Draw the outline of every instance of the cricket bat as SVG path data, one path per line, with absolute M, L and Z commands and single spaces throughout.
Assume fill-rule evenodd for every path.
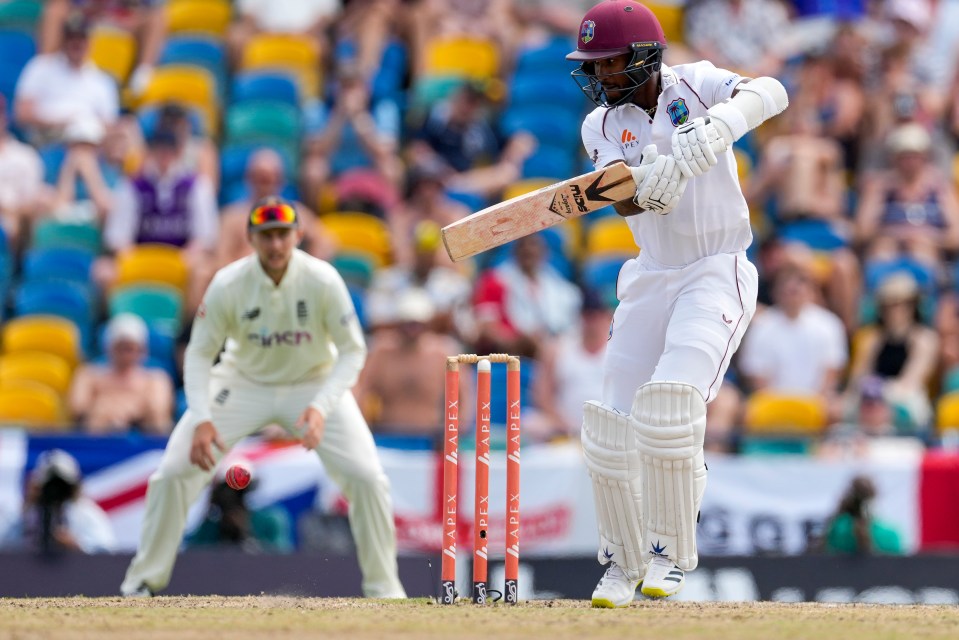
M 553 184 L 484 209 L 442 228 L 442 238 L 448 253 L 454 263 L 568 220 L 632 197 L 637 187 L 629 167 L 623 163 L 616 163 L 595 171 Z

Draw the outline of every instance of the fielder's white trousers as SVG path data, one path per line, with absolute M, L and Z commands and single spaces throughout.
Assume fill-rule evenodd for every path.
M 372 436 L 351 393 L 346 393 L 337 408 L 327 417 L 323 437 L 316 450 L 327 472 L 343 491 L 349 502 L 349 518 L 363 577 L 362 588 L 367 597 L 406 597 L 398 576 L 395 533 L 389 482 L 380 464 Z M 155 592 L 167 586 L 181 541 L 189 508 L 212 478 L 214 471 L 207 472 L 190 463 L 189 456 L 194 431 L 193 418 L 188 410 L 172 432 L 159 467 L 149 480 L 146 509 L 138 551 L 131 563 L 121 588 L 122 593 L 133 592 L 143 583 Z M 210 390 L 212 422 L 228 447 L 269 424 L 277 423 L 292 433 L 294 424 L 318 391 L 318 381 L 286 386 L 259 386 L 222 367 L 214 367 Z
M 641 385 L 653 381 L 683 382 L 696 387 L 707 403 L 715 398 L 730 362 L 756 310 L 758 279 L 755 267 L 747 260 L 744 252 L 710 256 L 680 268 L 659 265 L 643 254 L 626 262 L 620 272 L 618 284 L 619 304 L 615 312 L 604 365 L 604 403 L 626 413 L 630 412 L 636 392 Z

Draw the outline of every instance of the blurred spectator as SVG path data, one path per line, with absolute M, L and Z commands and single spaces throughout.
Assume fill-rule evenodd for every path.
M 433 107 L 409 146 L 409 156 L 412 166 L 439 165 L 445 169 L 444 185 L 447 189 L 491 197 L 521 177 L 523 161 L 535 150 L 536 140 L 527 133 L 517 133 L 508 140 L 502 141 L 490 123 L 486 93 L 481 85 L 467 82 L 447 100 Z
M 245 179 L 249 196 L 230 204 L 220 214 L 216 264 L 220 268 L 253 252 L 248 239 L 248 219 L 254 204 L 266 197 L 281 195 L 286 184 L 283 160 L 275 150 L 264 148 L 251 154 L 246 166 Z M 335 241 L 330 234 L 326 233 L 313 211 L 301 202 L 294 201 L 296 208 L 303 221 L 304 239 L 300 248 L 319 258 L 329 260 L 335 251 Z
M 89 217 L 99 222 L 104 219 L 112 207 L 112 193 L 101 169 L 99 151 L 106 133 L 103 124 L 92 118 L 83 118 L 72 121 L 65 129 L 63 136 L 68 148 L 57 181 L 57 202 L 55 206 L 57 210 L 75 209 L 78 204 L 78 186 L 84 186 L 94 211 Z
M 413 237 L 423 221 L 428 221 L 442 228 L 470 214 L 469 209 L 446 195 L 442 183 L 444 172 L 442 167 L 436 164 L 429 164 L 412 168 L 408 174 L 406 199 L 387 216 L 393 247 L 394 261 L 400 265 L 410 265 L 415 262 Z M 438 248 L 438 261 L 453 266 L 445 250 Z
M 882 379 L 868 376 L 861 380 L 858 386 L 858 400 L 847 420 L 831 426 L 817 452 L 820 458 L 839 460 L 854 460 L 858 459 L 903 461 L 910 458 L 918 461 L 924 452 L 924 445 L 918 438 L 908 435 L 902 436 L 895 422 L 895 409 L 885 398 Z
M 580 331 L 561 338 L 543 352 L 532 384 L 537 417 L 528 419 L 524 416 L 523 432 L 538 440 L 548 440 L 554 437 L 579 438 L 583 417 L 583 402 L 603 398 L 603 362 L 614 312 L 595 291 L 586 291 L 583 296 Z
M 199 526 L 186 540 L 187 547 L 236 546 L 249 553 L 291 553 L 294 549 L 292 527 L 289 516 L 282 507 L 276 506 L 254 509 L 249 506 L 249 496 L 256 484 L 255 477 L 247 487 L 241 490 L 234 490 L 225 483 L 225 470 L 238 459 L 220 465 L 212 484 L 206 516 Z M 252 469 L 252 464 L 244 460 L 247 465 Z
M 500 265 L 483 273 L 478 280 L 474 296 L 474 306 L 478 329 L 477 349 L 481 354 L 502 352 L 523 356 L 537 357 L 541 349 L 552 339 L 577 329 L 581 299 L 580 291 L 547 263 L 545 242 L 539 235 L 529 235 L 514 242 L 512 258 Z
M 441 243 L 440 227 L 434 222 L 426 220 L 415 225 L 410 241 L 413 253 L 412 264 L 398 263 L 375 272 L 367 294 L 367 318 L 372 327 L 390 323 L 396 312 L 395 308 L 400 295 L 411 288 L 422 288 L 429 296 L 434 310 L 431 326 L 434 330 L 454 335 L 467 342 L 474 336 L 475 326 L 471 304 L 472 284 L 461 272 L 452 267 Z
M 952 180 L 930 162 L 931 137 L 921 125 L 913 123 L 896 128 L 888 138 L 887 146 L 892 158 L 889 170 L 878 173 L 867 180 L 862 190 L 855 221 L 857 238 L 864 248 L 867 261 L 890 261 L 903 256 L 913 258 L 935 271 L 941 266 L 943 252 L 959 250 L 959 206 Z
M 191 172 L 206 177 L 215 188 L 219 185 L 219 154 L 216 146 L 209 137 L 194 133 L 188 111 L 181 105 L 174 103 L 164 104 L 160 110 L 156 126 L 157 130 L 172 131 L 176 138 L 178 157 L 177 163 L 178 169 L 184 172 Z
M 58 49 L 62 42 L 63 25 L 78 13 L 97 28 L 117 29 L 132 34 L 138 46 L 136 67 L 131 74 L 128 85 L 135 93 L 141 93 L 146 87 L 159 58 L 166 40 L 166 0 L 46 0 L 40 26 L 40 49 L 44 52 L 51 52 Z
M 17 246 L 23 226 L 35 215 L 40 212 L 51 195 L 44 185 L 44 169 L 41 158 L 34 148 L 17 140 L 8 130 L 6 98 L 0 93 L 0 213 L 3 229 L 12 246 Z
M 756 315 L 745 337 L 739 358 L 739 367 L 753 390 L 762 390 L 818 396 L 829 402 L 836 400 L 840 383 L 840 377 L 847 363 L 846 334 L 841 320 L 834 314 L 814 303 L 813 285 L 809 273 L 797 268 L 787 267 L 777 273 L 774 291 L 775 304 Z
M 846 242 L 850 234 L 845 223 L 846 193 L 842 163 L 842 149 L 836 141 L 823 135 L 819 124 L 812 112 L 795 105 L 784 114 L 789 127 L 788 133 L 770 138 L 764 149 L 759 169 L 748 181 L 746 195 L 751 204 L 761 205 L 772 195 L 781 236 L 806 244 L 828 256 L 830 273 L 825 285 L 830 306 L 838 312 L 849 330 L 853 330 L 858 320 L 861 274 L 857 258 Z
M 190 281 L 185 303 L 188 316 L 195 310 L 213 273 L 218 225 L 218 218 L 215 193 L 208 179 L 198 174 L 180 169 L 177 164 L 178 154 L 176 137 L 171 131 L 160 130 L 153 133 L 148 142 L 148 152 L 139 174 L 122 180 L 113 194 L 113 207 L 106 220 L 103 236 L 106 247 L 113 253 L 120 253 L 138 244 L 157 243 L 180 247 L 189 269 Z M 100 267 L 101 281 L 112 281 L 112 275 L 107 267 Z
M 87 432 L 92 434 L 125 433 L 131 429 L 162 435 L 169 433 L 173 424 L 172 412 L 174 403 L 172 383 L 165 371 L 145 367 L 144 362 L 147 354 L 148 330 L 143 320 L 135 315 L 124 313 L 115 316 L 108 322 L 105 332 L 106 364 L 83 364 L 74 376 L 69 401 L 70 409 L 76 422 Z
M 237 0 L 234 4 L 237 18 L 231 26 L 228 36 L 228 40 L 232 59 L 237 62 L 241 59 L 243 50 L 251 38 L 259 33 L 286 34 L 308 36 L 314 40 L 321 54 L 329 49 L 325 32 L 341 8 L 342 0 Z
M 306 200 L 315 202 L 325 184 L 339 173 L 361 166 L 370 166 L 388 182 L 396 187 L 400 185 L 403 170 L 398 156 L 400 128 L 400 116 L 396 105 L 388 99 L 371 105 L 369 89 L 360 72 L 358 64 L 353 60 L 343 60 L 337 65 L 335 86 L 331 92 L 335 98 L 331 108 L 319 118 L 322 124 L 318 133 L 307 140 L 301 170 Z
M 718 67 L 733 70 L 750 77 L 776 76 L 782 64 L 781 55 L 777 48 L 783 41 L 789 26 L 787 13 L 784 5 L 776 0 L 704 0 L 689 5 L 685 13 L 685 42 L 691 47 L 698 58 L 708 60 Z
M 62 139 L 63 130 L 74 120 L 92 118 L 107 126 L 118 118 L 119 100 L 115 83 L 108 75 L 98 69 L 89 58 L 89 23 L 82 15 L 73 14 L 64 22 L 62 43 L 59 51 L 37 55 L 25 67 L 16 85 L 14 111 L 17 124 L 26 130 L 33 141 L 39 144 Z
M 88 554 L 113 552 L 117 545 L 112 526 L 105 512 L 93 501 L 82 495 L 82 477 L 78 462 L 68 452 L 58 449 L 51 449 L 40 454 L 34 469 L 27 478 L 22 520 L 16 523 L 5 539 L 0 539 L 0 547 L 26 548 L 48 553 L 75 551 Z
M 839 503 L 837 511 L 826 527 L 824 548 L 827 553 L 853 555 L 889 554 L 898 555 L 904 553 L 900 534 L 890 525 L 876 518 L 872 512 L 872 504 L 876 495 L 876 489 L 872 480 L 864 476 L 855 476 Z
M 906 272 L 898 272 L 887 277 L 880 285 L 876 294 L 878 317 L 876 325 L 865 330 L 857 340 L 849 375 L 848 388 L 854 393 L 866 376 L 877 376 L 884 381 L 884 396 L 902 415 L 900 433 L 911 433 L 924 429 L 929 423 L 931 411 L 928 389 L 937 371 L 939 339 L 935 331 L 923 324 L 920 312 L 920 293 L 915 279 Z
M 430 327 L 434 310 L 429 294 L 421 288 L 408 288 L 398 294 L 392 322 L 374 333 L 366 363 L 354 392 L 374 432 L 432 436 L 441 434 L 444 420 L 445 366 L 446 358 L 461 351 L 460 345 L 449 336 L 435 332 Z

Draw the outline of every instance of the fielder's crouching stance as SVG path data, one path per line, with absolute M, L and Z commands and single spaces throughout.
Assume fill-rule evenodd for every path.
M 755 311 L 758 279 L 744 252 L 752 240 L 747 207 L 739 185 L 732 143 L 787 107 L 788 99 L 781 82 L 769 77 L 747 79 L 704 61 L 672 68 L 661 63 L 666 41 L 657 19 L 646 7 L 632 0 L 604 0 L 583 17 L 576 51 L 566 57 L 583 62 L 573 76 L 597 107 L 582 124 L 583 143 L 597 169 L 620 161 L 630 165 L 637 187 L 635 198 L 614 204 L 629 226 L 642 253 L 624 264 L 619 277 L 617 306 L 604 366 L 604 398 L 585 405 L 582 439 L 588 471 L 593 484 L 600 540 L 598 560 L 609 567 L 592 594 L 593 607 L 628 606 L 640 581 L 643 595 L 664 598 L 680 591 L 686 574 L 697 567 L 696 525 L 708 475 L 703 454 L 707 403 L 715 397 L 730 361 Z
M 242 438 L 272 423 L 280 424 L 318 454 L 330 476 L 340 485 L 349 502 L 349 517 L 363 577 L 363 591 L 368 597 L 399 598 L 406 597 L 398 576 L 395 536 L 389 482 L 380 464 L 370 432 L 351 393 L 367 355 L 363 335 L 345 283 L 332 266 L 295 248 L 303 236 L 294 206 L 279 199 L 270 197 L 254 206 L 248 221 L 249 238 L 256 252 L 221 269 L 210 284 L 195 320 L 183 368 L 188 409 L 173 431 L 157 471 L 150 478 L 140 544 L 120 589 L 125 596 L 148 596 L 168 585 L 184 529 L 188 510 L 212 476 L 219 456 Z M 225 340 L 227 345 L 218 365 L 210 369 Z

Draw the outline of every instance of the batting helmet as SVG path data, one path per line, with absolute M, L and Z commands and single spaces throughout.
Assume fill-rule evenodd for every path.
M 576 50 L 565 57 L 569 60 L 582 61 L 581 67 L 572 73 L 574 80 L 592 101 L 601 106 L 609 106 L 600 78 L 594 72 L 594 61 L 628 54 L 632 55 L 623 72 L 633 83 L 622 90 L 615 104 L 622 104 L 661 67 L 662 52 L 667 46 L 665 35 L 657 18 L 647 7 L 633 0 L 604 0 L 586 13 L 581 24 Z

